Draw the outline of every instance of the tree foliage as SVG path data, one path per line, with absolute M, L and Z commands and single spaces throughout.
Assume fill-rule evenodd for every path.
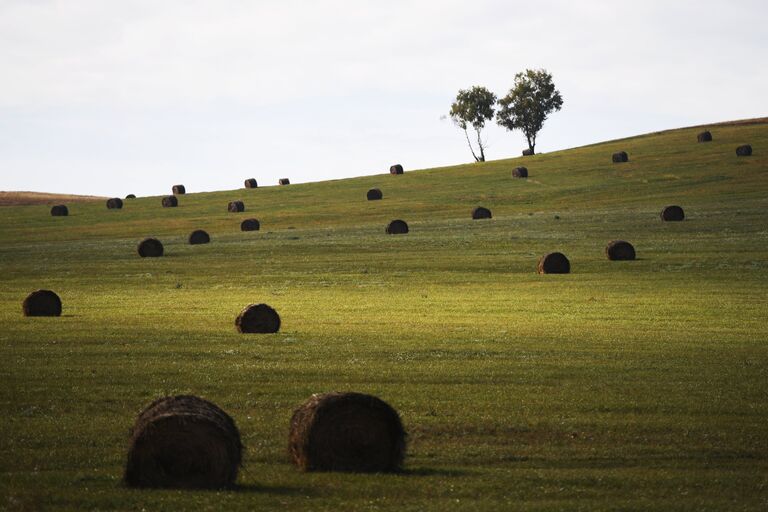
M 495 94 L 481 86 L 475 86 L 466 90 L 460 90 L 457 95 L 456 100 L 451 106 L 450 117 L 457 126 L 463 129 L 473 156 L 477 162 L 485 162 L 484 148 L 485 144 L 482 140 L 481 133 L 486 121 L 491 120 L 494 115 L 494 108 L 497 99 Z M 474 150 L 468 131 L 470 126 L 474 129 L 478 148 L 478 154 Z

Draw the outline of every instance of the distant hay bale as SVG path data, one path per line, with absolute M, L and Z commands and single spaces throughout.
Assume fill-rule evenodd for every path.
M 127 196 L 126 194 L 126 199 L 135 199 L 136 197 L 136 195 L 132 194 L 128 194 Z
M 242 221 L 240 226 L 242 231 L 258 231 L 260 228 L 260 222 L 256 219 L 252 218 L 250 219 L 246 219 Z
M 384 197 L 380 189 L 376 188 L 373 188 L 367 191 L 367 200 L 380 200 Z
M 250 304 L 243 309 L 236 318 L 235 323 L 238 332 L 243 333 L 274 333 L 278 332 L 281 324 L 281 320 L 278 314 L 273 308 L 266 304 Z
M 697 136 L 697 140 L 699 143 L 710 142 L 713 140 L 712 135 L 710 131 L 706 131 L 699 133 Z
M 206 244 L 210 242 L 210 237 L 208 233 L 203 230 L 199 229 L 193 231 L 189 236 L 188 240 L 189 244 L 193 245 L 202 244 Z
M 492 215 L 490 210 L 484 207 L 477 207 L 472 210 L 472 219 L 491 219 Z
M 162 206 L 165 207 L 177 207 L 178 205 L 178 199 L 174 196 L 167 196 L 162 199 Z
M 40 289 L 29 294 L 22 303 L 23 316 L 27 317 L 50 316 L 60 316 L 62 312 L 62 303 L 59 297 L 55 292 L 48 290 Z
M 529 148 L 527 148 L 522 151 L 522 156 L 533 156 L 535 151 Z
M 107 200 L 106 205 L 108 209 L 120 209 L 123 207 L 123 203 L 122 199 L 118 198 L 111 198 Z
M 528 169 L 525 167 L 520 167 L 513 169 L 512 173 L 512 177 L 515 178 L 527 178 L 528 176 Z
M 398 219 L 399 220 L 394 220 L 389 223 L 386 228 L 385 232 L 388 234 L 406 234 L 410 231 L 406 222 Z
M 163 256 L 164 250 L 163 244 L 159 240 L 155 238 L 146 238 L 140 242 L 137 249 L 139 254 L 142 258 L 147 257 L 159 257 Z
M 344 393 L 334 392 L 314 395 L 294 412 L 290 423 L 289 452 L 294 463 L 303 471 L 395 472 L 401 470 L 406 450 L 406 434 L 398 413 L 388 404 L 375 396 L 350 392 Z
M 612 155 L 612 159 L 613 163 L 621 163 L 628 162 L 629 158 L 627 152 L 623 151 L 619 152 L 617 152 Z
M 253 178 L 249 178 L 251 179 L 246 179 L 244 182 L 245 188 L 258 188 L 257 181 Z
M 279 185 L 290 185 L 290 180 L 287 178 L 283 178 L 279 179 Z
M 68 210 L 67 206 L 63 205 L 55 205 L 51 208 L 50 212 L 51 216 L 68 216 Z
M 241 201 L 231 201 L 228 205 L 228 211 L 231 212 L 235 213 L 242 212 L 245 210 L 244 203 Z
M 752 149 L 751 145 L 747 144 L 748 145 L 742 145 L 736 148 L 736 155 L 741 157 L 746 156 L 751 156 L 752 154 Z
M 390 167 L 390 174 L 395 175 L 399 175 L 404 173 L 403 165 L 399 164 L 395 164 Z
M 235 483 L 242 456 L 242 444 L 238 429 L 233 419 L 216 405 L 199 397 L 187 395 L 160 398 L 153 402 L 138 415 L 131 431 L 126 465 L 123 480 L 129 487 L 152 488 L 203 488 L 212 489 L 232 487 Z
M 541 257 L 538 263 L 537 270 L 538 274 L 565 274 L 570 273 L 570 263 L 567 257 L 563 254 L 559 252 L 552 252 Z
M 662 221 L 683 221 L 685 217 L 683 209 L 679 206 L 675 205 L 671 205 L 664 208 L 661 212 L 660 216 Z
M 185 186 L 180 184 L 172 186 L 172 193 L 175 195 L 181 195 L 186 193 Z
M 609 242 L 605 248 L 605 252 L 608 259 L 613 261 L 626 260 L 636 260 L 636 255 L 634 247 L 628 242 L 621 240 L 615 240 L 610 242 Z

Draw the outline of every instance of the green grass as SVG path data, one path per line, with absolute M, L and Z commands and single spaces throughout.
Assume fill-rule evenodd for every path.
M 310 184 L 185 195 L 176 209 L 160 208 L 160 196 L 126 201 L 123 211 L 107 210 L 102 203 L 70 204 L 70 217 L 50 218 L 47 206 L 0 207 L 0 510 L 76 509 L 111 510 L 765 510 L 768 506 L 768 168 L 768 124 L 713 127 L 714 143 L 696 144 L 696 129 L 678 130 L 527 158 Z M 207 492 L 130 490 L 120 484 L 128 431 L 137 413 L 156 396 L 190 392 L 214 401 L 234 417 L 246 446 L 238 491 Z M 304 474 L 292 467 L 287 456 L 287 429 L 292 410 L 314 392 L 351 390 L 376 394 L 399 410 L 410 438 L 405 473 L 396 475 Z M 237 335 L 233 320 L 244 305 L 263 301 L 278 309 L 284 324 L 278 335 Z M 56 290 L 64 302 L 63 318 L 22 318 L 21 300 L 38 287 Z M 571 259 L 572 275 L 536 275 L 538 256 L 558 249 Z M 635 244 L 638 261 L 609 263 L 602 252 L 606 243 L 619 237 Z M 167 257 L 143 260 L 136 255 L 136 242 L 152 234 L 164 241 Z M 661 223 L 658 211 L 670 203 L 686 209 L 685 223 Z M 385 223 L 396 217 L 409 222 L 411 234 L 385 236 Z M 196 228 L 207 229 L 213 242 L 205 246 L 186 246 L 186 236 Z M 240 233 L 239 220 L 253 216 L 262 222 L 261 232 Z M 492 209 L 492 221 L 472 221 L 468 214 L 478 204 Z M 384 201 L 367 202 L 364 193 L 373 185 L 383 189 Z M 755 156 L 737 159 L 735 146 L 751 142 Z M 611 165 L 611 152 L 628 150 L 630 163 Z M 226 213 L 227 202 L 243 199 L 245 214 Z M 530 179 L 511 179 L 512 167 L 527 165 Z

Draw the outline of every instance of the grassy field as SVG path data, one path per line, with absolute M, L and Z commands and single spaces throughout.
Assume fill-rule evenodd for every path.
M 70 217 L 51 217 L 45 205 L 6 206 L 0 215 L 0 510 L 76 509 L 81 510 L 767 510 L 768 499 L 768 123 L 713 126 L 714 143 L 696 144 L 697 129 L 677 130 L 527 158 L 409 172 L 400 176 L 382 175 L 335 181 L 181 196 L 179 208 L 160 208 L 160 196 L 128 200 L 122 210 L 107 210 L 102 201 L 70 204 Z M 131 490 L 121 484 L 128 431 L 137 413 L 155 397 L 179 393 L 195 393 L 220 405 L 238 424 L 246 451 L 237 490 L 213 492 Z M 393 475 L 299 473 L 287 459 L 287 432 L 292 411 L 313 393 L 336 390 L 373 393 L 397 408 L 409 435 L 405 472 Z M 284 325 L 277 335 L 238 335 L 233 320 L 246 303 L 267 302 L 279 311 Z M 38 287 L 56 290 L 65 305 L 61 318 L 23 318 L 20 302 Z M 570 275 L 536 275 L 539 255 L 561 250 L 572 261 Z M 606 242 L 620 237 L 635 244 L 637 261 L 609 262 L 603 253 Z M 136 255 L 136 242 L 151 234 L 164 241 L 167 257 L 143 260 Z M 678 203 L 687 212 L 684 223 L 661 223 L 660 209 Z M 407 220 L 411 233 L 387 237 L 383 227 L 393 218 Z M 212 234 L 209 246 L 187 246 L 187 234 L 200 227 Z M 493 210 L 493 220 L 472 221 L 469 211 L 480 204 Z M 261 220 L 260 232 L 239 232 L 239 222 L 249 216 Z M 510 178 L 512 168 L 523 163 L 531 172 L 527 180 Z M 737 159 L 735 146 L 751 142 L 754 156 Z M 226 213 L 227 202 L 243 199 L 246 213 Z M 612 152 L 627 150 L 630 163 L 611 164 Z M 383 201 L 365 201 L 367 189 L 381 187 Z

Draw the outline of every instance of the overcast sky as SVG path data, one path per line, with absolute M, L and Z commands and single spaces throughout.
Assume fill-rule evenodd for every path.
M 491 1 L 163 0 L 0 0 L 0 190 L 27 190 L 116 196 L 167 194 L 174 183 L 184 183 L 189 192 L 239 188 L 251 176 L 262 186 L 275 184 L 283 176 L 296 183 L 387 172 L 390 164 L 401 163 L 406 170 L 472 162 L 462 132 L 444 117 L 459 89 L 482 84 L 502 96 L 511 87 L 515 73 L 528 68 L 547 68 L 564 98 L 563 110 L 551 116 L 538 138 L 537 151 L 546 152 L 667 128 L 768 115 L 768 4 L 765 0 Z M 489 160 L 519 155 L 526 144 L 520 132 L 507 132 L 493 125 L 486 132 Z

